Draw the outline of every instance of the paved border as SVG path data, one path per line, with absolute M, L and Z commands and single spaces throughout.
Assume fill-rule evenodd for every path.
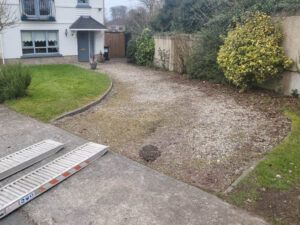
M 228 194 L 233 191 L 236 186 L 247 176 L 256 168 L 259 163 L 267 159 L 267 157 L 263 157 L 263 158 L 259 160 L 254 163 L 249 167 L 234 181 L 223 193 L 224 194 Z
M 111 78 L 109 77 L 111 81 L 110 87 L 109 88 L 100 98 L 95 101 L 77 109 L 64 114 L 55 118 L 50 121 L 50 123 L 57 121 L 66 117 L 73 116 L 75 115 L 83 112 L 98 104 L 103 101 L 108 94 L 109 94 L 113 87 L 113 82 Z

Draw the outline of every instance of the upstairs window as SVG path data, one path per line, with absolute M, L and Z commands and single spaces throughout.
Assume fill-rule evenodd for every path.
M 23 15 L 29 17 L 29 19 L 32 18 L 39 18 L 52 16 L 52 8 L 53 0 L 22 0 Z
M 87 0 L 78 0 L 78 4 L 89 4 L 89 1 Z
M 89 0 L 78 0 L 77 3 L 77 7 L 78 7 L 81 8 L 79 7 L 86 8 L 90 8 L 89 4 Z

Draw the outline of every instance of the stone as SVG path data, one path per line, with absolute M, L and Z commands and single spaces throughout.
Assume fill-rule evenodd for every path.
M 144 146 L 139 152 L 139 156 L 143 159 L 148 162 L 152 162 L 156 160 L 157 158 L 161 156 L 161 153 L 156 146 L 150 145 L 146 145 L 148 146 Z

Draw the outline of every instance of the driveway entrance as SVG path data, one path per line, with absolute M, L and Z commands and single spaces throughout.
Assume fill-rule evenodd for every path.
M 139 225 L 226 225 L 230 224 L 257 225 L 267 225 L 264 221 L 245 212 L 237 209 L 214 196 L 201 190 L 156 172 L 133 161 L 112 152 L 108 153 L 65 181 L 1 220 L 2 225 L 30 225 L 34 224 L 53 225 Z M 16 179 L 22 175 L 71 150 L 87 141 L 51 125 L 42 123 L 16 113 L 0 104 L 0 157 L 16 151 L 40 141 L 49 138 L 66 144 L 65 148 L 59 153 L 1 182 L 1 186 Z
M 114 83 L 114 87 L 111 93 L 105 101 L 85 112 L 57 122 L 57 125 L 89 140 L 111 146 L 112 150 L 170 176 L 190 184 L 217 192 L 224 191 L 242 173 L 244 169 L 263 157 L 264 153 L 274 148 L 288 133 L 290 129 L 290 122 L 283 114 L 275 114 L 271 117 L 264 111 L 255 109 L 248 104 L 248 97 L 244 95 L 243 104 L 239 104 L 232 95 L 220 86 L 198 81 L 185 80 L 179 75 L 131 65 L 119 60 L 115 60 L 100 65 L 98 71 L 110 75 Z M 161 152 L 161 156 L 151 163 L 145 162 L 139 155 L 139 150 L 149 144 L 157 147 Z

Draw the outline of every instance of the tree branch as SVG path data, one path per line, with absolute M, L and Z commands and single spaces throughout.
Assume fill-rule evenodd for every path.
M 6 0 L 0 0 L 0 32 L 5 28 L 10 26 L 16 23 L 17 19 L 14 12 L 11 8 L 9 4 L 8 4 Z

